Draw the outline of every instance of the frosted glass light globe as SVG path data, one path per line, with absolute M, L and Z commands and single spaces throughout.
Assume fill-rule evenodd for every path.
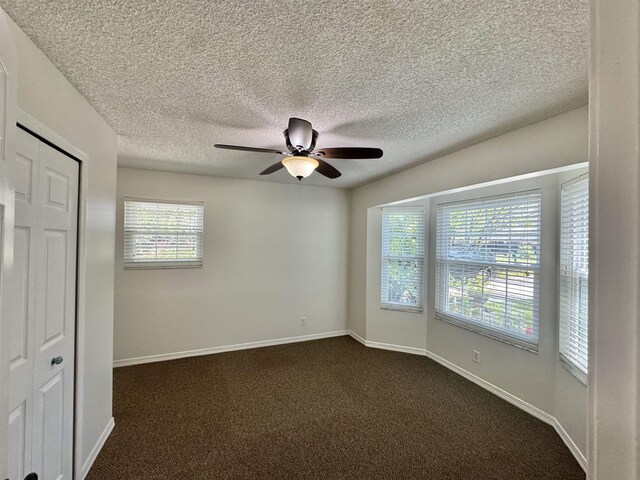
M 289 156 L 282 160 L 282 163 L 290 174 L 300 180 L 307 177 L 319 166 L 319 162 L 312 158 L 304 156 Z

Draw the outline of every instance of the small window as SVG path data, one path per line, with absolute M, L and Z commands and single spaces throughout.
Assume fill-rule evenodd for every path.
M 126 199 L 124 203 L 124 268 L 178 268 L 201 267 L 203 263 L 203 203 L 175 203 L 153 200 Z
M 404 208 L 383 208 L 382 213 L 382 267 L 381 290 L 381 308 L 416 312 L 423 312 L 423 286 L 425 239 L 425 215 L 424 208 L 406 207 Z
M 588 310 L 589 242 L 588 178 L 585 174 L 562 185 L 561 190 L 560 258 L 560 271 L 559 294 L 560 301 L 559 330 L 559 345 L 561 362 L 577 377 L 585 383 L 588 370 Z
M 440 319 L 532 351 L 537 351 L 538 340 L 541 198 L 539 191 L 535 191 L 496 197 L 489 197 L 473 201 L 438 205 L 437 244 L 436 316 Z

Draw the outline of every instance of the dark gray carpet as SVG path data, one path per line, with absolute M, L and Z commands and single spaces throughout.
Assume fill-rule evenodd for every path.
M 114 408 L 116 427 L 88 476 L 88 480 L 163 479 L 196 480 L 229 479 L 424 479 L 441 480 L 481 479 L 510 480 L 543 479 L 584 480 L 584 473 L 552 428 L 425 357 L 365 348 L 347 336 L 324 340 L 249 350 L 115 369 Z

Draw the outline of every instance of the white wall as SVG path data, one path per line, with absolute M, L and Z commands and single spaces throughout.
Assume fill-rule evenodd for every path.
M 425 350 L 427 346 L 427 306 L 425 301 L 423 313 L 411 313 L 380 308 L 382 255 L 382 208 L 369 208 L 367 215 L 367 261 L 366 284 L 366 318 L 367 326 L 366 339 L 369 341 Z M 413 206 L 425 208 L 425 219 L 429 219 L 429 198 L 409 204 Z M 425 292 L 428 287 L 428 279 L 429 257 L 425 255 Z M 429 251 L 429 229 L 427 224 L 425 253 Z
M 571 435 L 581 452 L 586 453 L 586 387 L 562 367 L 558 359 L 558 305 L 557 290 L 558 268 L 558 237 L 559 190 L 562 182 L 584 173 L 584 169 L 560 174 L 553 174 L 522 181 L 512 182 L 498 186 L 486 187 L 451 195 L 446 195 L 432 198 L 430 246 L 430 264 L 435 265 L 435 237 L 436 209 L 438 204 L 532 189 L 540 189 L 542 196 L 540 297 L 539 325 L 540 333 L 538 353 L 529 352 L 441 321 L 435 318 L 435 268 L 430 268 L 427 303 L 427 350 L 474 374 L 560 420 L 562 425 Z M 480 351 L 481 360 L 479 364 L 472 361 L 472 350 Z
M 429 351 L 505 390 L 532 405 L 556 417 L 567 431 L 571 433 L 582 452 L 586 452 L 586 387 L 561 365 L 558 359 L 557 279 L 559 190 L 561 183 L 584 173 L 586 169 L 580 169 L 491 186 L 470 189 L 459 193 L 438 195 L 422 200 L 401 204 L 407 206 L 423 206 L 427 213 L 427 255 L 425 259 L 425 308 L 423 313 L 409 313 L 380 309 L 381 233 L 381 207 L 368 208 L 366 299 L 367 340 Z M 436 213 L 438 204 L 527 190 L 540 189 L 542 194 L 542 238 L 540 295 L 542 300 L 540 311 L 540 346 L 537 354 L 517 348 L 439 320 L 435 318 L 435 275 Z M 480 351 L 481 363 L 472 362 L 472 350 Z
M 366 336 L 366 255 L 367 209 L 373 206 L 477 184 L 583 162 L 588 159 L 587 144 L 587 107 L 583 107 L 511 132 L 431 161 L 353 190 L 350 207 L 349 280 L 349 328 L 361 336 Z
M 426 286 L 427 294 L 425 314 L 381 311 L 379 307 L 379 255 L 380 217 L 378 205 L 396 201 L 581 163 L 587 161 L 587 109 L 584 107 L 539 123 L 520 129 L 354 190 L 351 199 L 349 328 L 369 341 L 427 350 L 497 386 L 558 419 L 582 453 L 586 453 L 586 388 L 557 362 L 557 305 L 555 291 L 557 271 L 547 267 L 540 278 L 550 300 L 541 306 L 541 318 L 544 323 L 539 354 L 533 354 L 435 319 L 433 314 L 434 288 L 434 271 L 430 269 Z M 552 175 L 519 182 L 518 190 L 538 186 L 545 190 L 543 229 L 543 241 L 547 247 L 543 254 L 543 262 L 556 265 L 557 231 L 557 192 L 562 176 Z M 485 189 L 486 194 L 494 194 L 510 190 L 511 186 L 504 184 Z M 481 364 L 473 364 L 471 352 L 475 349 L 481 351 Z M 433 197 L 429 199 L 432 212 L 439 200 Z M 447 199 L 463 198 L 464 194 L 455 194 Z M 427 258 L 427 268 L 434 258 Z M 435 232 L 429 232 L 431 243 Z
M 590 462 L 588 474 L 590 479 L 640 479 L 640 192 L 640 2 L 633 0 L 608 1 L 591 0 L 590 123 L 590 276 L 589 294 L 590 308 L 590 397 L 589 440 Z
M 112 416 L 112 390 L 113 284 L 117 135 L 14 22 L 9 21 L 10 32 L 17 49 L 18 71 L 18 107 L 67 140 L 71 144 L 88 155 L 88 188 L 86 252 L 87 256 L 86 271 L 85 333 L 84 337 L 86 356 L 84 365 L 79 370 L 84 388 L 78 402 L 82 409 L 81 426 L 83 434 L 79 452 L 83 463 L 90 455 Z
M 348 191 L 337 189 L 152 171 L 119 168 L 116 249 L 116 272 L 115 359 L 119 360 L 289 337 L 346 330 L 348 210 Z M 204 267 L 197 269 L 123 270 L 123 197 L 205 201 Z M 307 317 L 307 326 L 300 326 L 301 316 Z
M 550 175 L 539 178 L 507 184 L 496 187 L 486 187 L 472 191 L 432 198 L 433 208 L 430 217 L 432 227 L 436 222 L 436 209 L 438 204 L 540 188 L 542 196 L 540 293 L 539 327 L 540 331 L 538 354 L 527 351 L 470 331 L 435 318 L 435 268 L 430 268 L 427 304 L 427 320 L 428 326 L 427 349 L 550 414 L 554 412 L 554 373 L 557 354 L 557 297 L 556 293 L 557 265 L 557 201 L 559 184 L 557 175 Z M 435 229 L 431 228 L 429 241 L 431 248 L 429 252 L 430 264 L 435 266 Z M 481 360 L 479 364 L 472 361 L 472 350 L 480 351 Z

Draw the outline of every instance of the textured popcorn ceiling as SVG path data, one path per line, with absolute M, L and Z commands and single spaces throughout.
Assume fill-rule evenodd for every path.
M 257 173 L 279 159 L 275 156 L 213 149 L 214 142 L 273 148 L 284 147 L 282 133 L 291 115 L 308 119 L 320 133 L 318 146 L 369 146 L 382 148 L 386 154 L 379 160 L 332 160 L 344 175 L 334 182 L 315 173 L 303 183 L 350 187 L 433 158 L 439 155 L 587 103 L 588 34 L 588 0 L 438 0 L 317 1 L 105 0 L 0 0 L 5 10 L 119 133 L 119 165 L 285 182 L 297 182 L 283 170 L 264 178 Z

